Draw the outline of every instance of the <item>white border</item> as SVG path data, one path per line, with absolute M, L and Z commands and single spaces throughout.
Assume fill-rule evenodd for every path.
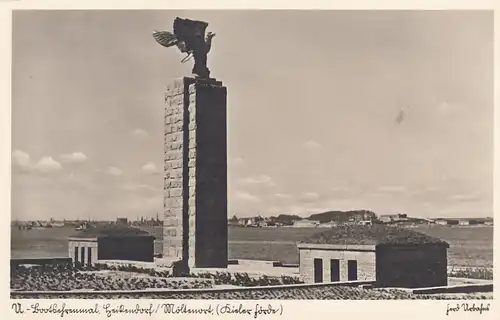
M 434 10 L 451 9 L 470 9 L 495 10 L 498 6 L 497 1 L 483 0 L 436 0 L 404 1 L 400 0 L 360 1 L 309 0 L 305 1 L 279 0 L 240 1 L 234 0 L 219 1 L 187 0 L 165 1 L 134 1 L 130 0 L 112 1 L 107 0 L 71 1 L 16 1 L 0 0 L 0 38 L 2 58 L 0 62 L 0 145 L 2 152 L 0 159 L 0 203 L 5 232 L 2 232 L 1 255 L 4 262 L 1 277 L 1 288 L 9 288 L 8 268 L 10 256 L 10 155 L 11 150 L 10 127 L 11 31 L 11 9 L 18 9 L 345 9 L 403 9 L 407 10 L 418 9 Z M 479 318 L 486 319 L 498 318 L 499 306 L 495 298 L 491 303 L 491 311 L 482 315 L 475 313 L 461 313 L 446 317 L 447 301 L 276 301 L 273 305 L 282 305 L 285 311 L 282 317 L 286 319 L 295 318 L 299 319 L 322 316 L 329 317 L 363 317 L 387 319 L 391 318 L 420 319 L 427 317 L 434 319 L 442 318 L 465 319 Z M 2 311 L 9 313 L 8 318 L 16 318 L 11 309 L 8 289 L 1 292 Z M 113 303 L 123 303 L 131 306 L 137 302 L 146 305 L 150 300 L 114 300 Z M 499 191 L 494 193 L 494 212 L 496 218 L 498 211 Z M 71 301 L 72 306 L 92 305 L 95 301 Z M 192 301 L 188 301 L 191 307 L 206 305 L 207 301 Z M 495 130 L 495 160 L 499 144 L 499 133 Z M 264 304 L 268 301 L 241 301 L 246 305 L 258 303 Z M 495 188 L 499 182 L 500 174 L 495 167 Z M 495 20 L 495 40 L 498 38 L 499 31 L 498 22 Z M 499 50 L 497 41 L 495 41 L 495 57 L 498 62 Z M 495 126 L 500 128 L 499 115 L 495 112 Z M 153 319 L 163 319 L 169 315 L 158 316 L 146 317 Z M 498 85 L 495 81 L 495 103 L 497 100 Z M 494 251 L 494 265 L 496 266 L 498 251 Z M 495 63 L 495 80 L 498 76 L 498 65 Z M 494 231 L 494 241 L 498 241 L 498 232 Z M 73 316 L 65 316 L 65 318 L 84 318 Z M 495 279 L 499 278 L 495 267 Z M 175 318 L 187 318 L 190 316 L 178 316 Z M 49 319 L 55 316 L 40 316 Z M 500 293 L 495 289 L 495 297 Z M 231 301 L 234 305 L 239 301 Z M 32 317 L 24 316 L 24 319 Z

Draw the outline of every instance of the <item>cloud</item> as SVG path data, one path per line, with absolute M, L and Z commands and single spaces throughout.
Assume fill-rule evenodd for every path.
M 23 167 L 26 167 L 30 165 L 30 157 L 27 153 L 20 150 L 16 150 L 12 152 L 12 156 L 13 164 Z
M 325 207 L 314 207 L 298 205 L 292 205 L 284 209 L 282 212 L 289 214 L 293 214 L 305 217 L 310 216 L 308 215 L 324 212 L 330 210 L 331 210 L 331 208 Z
M 235 196 L 237 199 L 249 202 L 259 202 L 262 200 L 256 196 L 246 192 L 240 191 L 236 191 L 235 194 Z
M 159 172 L 158 168 L 156 166 L 153 162 L 148 162 L 148 163 L 144 165 L 141 167 L 141 171 L 146 174 L 154 174 Z
M 481 200 L 481 197 L 475 194 L 454 194 L 456 195 L 451 195 L 449 198 L 450 200 L 460 202 L 475 202 Z
M 291 197 L 292 196 L 288 194 L 276 193 L 278 194 L 274 194 L 274 197 L 278 199 L 290 199 Z
M 442 114 L 446 114 L 452 112 L 454 108 L 454 106 L 446 101 L 444 101 L 437 105 L 437 107 L 438 111 Z
M 277 214 L 283 212 L 282 208 L 277 206 L 273 206 L 269 207 L 267 211 L 269 212 L 267 213 L 273 214 Z
M 140 185 L 132 184 L 124 184 L 121 188 L 126 191 L 130 191 L 135 192 L 140 191 L 155 192 L 159 191 L 157 189 L 149 185 L 139 184 Z
M 387 192 L 371 192 L 366 194 L 366 197 L 377 198 L 381 198 L 392 197 L 392 196 L 387 194 Z
M 131 135 L 135 138 L 141 139 L 147 137 L 148 135 L 148 133 L 143 129 L 138 128 L 138 129 L 133 130 L 131 133 Z
M 241 184 L 248 185 L 255 185 L 257 184 L 271 186 L 275 186 L 275 183 L 272 178 L 266 175 L 260 174 L 262 175 L 256 175 L 258 176 L 244 178 L 239 181 Z
M 242 157 L 238 157 L 232 158 L 232 157 L 228 159 L 228 165 L 233 166 L 239 166 L 243 164 L 244 163 L 244 159 Z
M 331 194 L 330 192 L 330 197 L 336 201 L 340 199 L 348 199 L 357 198 L 365 194 L 367 192 L 361 187 L 332 187 L 331 189 L 330 187 Z
M 35 165 L 33 168 L 35 170 L 42 173 L 49 173 L 56 172 L 62 169 L 62 167 L 60 163 L 56 161 L 51 157 L 42 157 Z
M 311 141 L 304 142 L 302 146 L 307 149 L 312 150 L 316 150 L 321 148 L 322 147 L 318 142 L 310 140 Z
M 108 167 L 106 171 L 109 174 L 115 176 L 121 176 L 123 173 L 124 172 L 120 169 L 116 167 Z
M 388 185 L 384 186 L 381 186 L 377 188 L 378 191 L 383 192 L 391 193 L 396 192 L 401 192 L 406 190 L 407 189 L 403 186 L 397 185 Z
M 61 178 L 61 184 L 64 188 L 77 189 L 82 189 L 89 190 L 90 188 L 94 189 L 94 186 L 92 182 L 89 178 L 89 176 L 83 175 L 79 175 L 74 172 L 70 172 L 69 174 L 62 177 Z
M 312 192 L 308 192 L 301 195 L 302 196 L 298 199 L 302 202 L 314 202 L 318 200 L 319 200 L 319 195 L 316 193 Z
M 84 153 L 80 152 L 74 152 L 70 154 L 64 154 L 60 156 L 61 161 L 67 163 L 73 163 L 77 164 L 78 163 L 82 163 L 88 160 L 88 158 Z

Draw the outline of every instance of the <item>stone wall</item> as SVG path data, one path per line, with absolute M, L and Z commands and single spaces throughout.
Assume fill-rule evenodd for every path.
M 167 90 L 165 112 L 165 167 L 164 188 L 165 192 L 164 203 L 164 259 L 176 261 L 182 260 L 191 267 L 227 267 L 227 176 L 226 89 L 219 81 L 183 78 L 174 81 Z
M 128 260 L 137 261 L 154 262 L 154 236 L 118 236 L 116 237 L 106 237 L 98 238 L 98 253 L 97 260 Z
M 78 262 L 86 264 L 88 263 L 88 247 L 91 251 L 91 263 L 93 264 L 97 262 L 98 258 L 98 243 L 96 238 L 73 238 L 69 240 L 68 247 L 68 252 L 69 256 L 72 260 L 73 263 Z M 77 250 L 77 260 L 75 260 L 75 247 Z M 84 252 L 82 252 L 81 248 L 84 248 Z
M 184 159 L 185 147 L 184 143 L 185 139 L 184 135 L 187 134 L 187 111 L 185 107 L 185 93 L 184 78 L 175 80 L 168 86 L 165 98 L 164 141 L 164 216 L 163 239 L 163 254 L 165 258 L 175 261 L 182 260 L 184 255 L 183 248 L 186 247 L 183 242 L 183 233 L 184 229 L 183 225 L 185 206 L 183 194 L 184 184 L 184 177 L 187 173 L 187 168 L 184 163 Z
M 366 248 L 356 248 L 350 249 L 344 245 L 343 249 L 339 247 L 331 246 L 331 248 L 323 247 L 325 248 L 315 248 L 312 245 L 308 248 L 299 248 L 300 273 L 302 280 L 306 283 L 314 283 L 314 259 L 318 258 L 323 260 L 323 282 L 330 282 L 331 276 L 330 270 L 331 270 L 330 259 L 336 259 L 340 260 L 340 281 L 348 281 L 347 270 L 347 260 L 357 260 L 357 276 L 358 280 L 375 280 L 375 267 L 376 263 L 375 248 L 374 246 L 366 246 Z
M 447 286 L 447 247 L 440 245 L 426 245 L 396 246 L 392 245 L 390 246 L 378 246 L 376 251 L 377 255 L 377 273 L 376 277 L 378 286 L 389 287 L 405 287 L 409 288 L 424 287 Z
M 10 265 L 11 269 L 14 269 L 21 265 L 70 265 L 74 262 L 72 258 L 21 258 L 19 259 L 11 259 L 10 261 Z

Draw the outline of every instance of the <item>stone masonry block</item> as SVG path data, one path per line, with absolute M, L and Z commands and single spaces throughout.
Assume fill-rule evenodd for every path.
M 165 203 L 168 208 L 182 208 L 183 202 L 182 198 L 171 198 Z
M 170 193 L 171 197 L 181 197 L 183 196 L 183 192 L 182 188 L 172 188 L 174 189 L 170 189 Z
M 164 253 L 173 256 L 178 255 L 191 266 L 204 267 L 227 267 L 227 168 L 226 159 L 227 155 L 226 144 L 226 90 L 219 81 L 187 78 L 173 80 L 167 88 L 165 101 L 164 174 L 165 197 L 164 201 L 165 231 Z
M 169 188 L 182 188 L 182 180 L 176 179 L 174 180 L 170 180 L 168 181 L 166 186 Z

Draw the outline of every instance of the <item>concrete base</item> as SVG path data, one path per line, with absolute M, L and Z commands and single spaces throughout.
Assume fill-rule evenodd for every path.
M 232 274 L 237 273 L 246 273 L 250 276 L 255 276 L 257 277 L 265 275 L 270 276 L 277 276 L 275 277 L 283 276 L 300 277 L 299 268 L 281 267 L 273 267 L 273 261 L 249 260 L 238 260 L 239 264 L 230 265 L 226 268 L 191 268 L 190 271 L 195 274 L 200 273 L 204 273 L 227 272 Z
M 158 267 L 166 269 L 175 277 L 180 277 L 189 275 L 190 271 L 190 269 L 187 263 L 187 262 L 181 260 L 163 259 L 156 259 L 155 262 L 156 267 Z

